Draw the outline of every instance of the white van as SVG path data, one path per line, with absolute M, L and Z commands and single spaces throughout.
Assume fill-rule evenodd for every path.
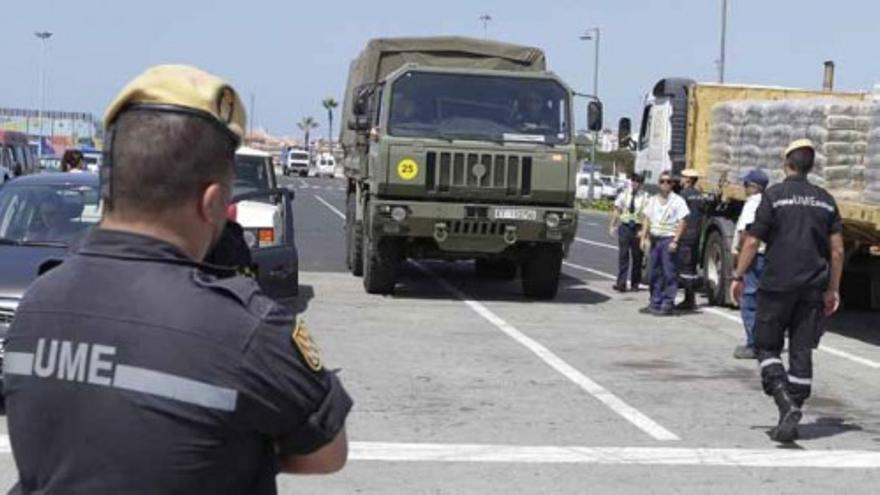
M 330 153 L 321 153 L 320 155 L 316 156 L 314 164 L 315 176 L 318 177 L 325 176 L 331 178 L 335 177 L 336 165 L 335 158 Z
M 282 160 L 284 175 L 288 176 L 296 174 L 303 178 L 308 175 L 309 167 L 309 151 L 298 149 L 290 149 Z

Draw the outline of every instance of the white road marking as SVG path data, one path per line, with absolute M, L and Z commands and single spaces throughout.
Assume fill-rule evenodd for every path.
M 419 263 L 413 264 L 427 275 L 434 277 L 443 288 L 460 299 L 475 312 L 508 336 L 528 349 L 548 365 L 604 404 L 613 411 L 656 440 L 665 441 L 672 441 L 681 440 L 677 436 L 619 398 L 608 390 L 585 375 L 538 342 L 523 333 L 494 313 L 481 303 L 471 299 L 463 292 Z
M 604 243 L 576 237 L 575 241 L 588 245 L 600 247 L 617 251 L 619 249 L 617 245 L 607 244 L 609 243 Z
M 673 448 L 669 447 L 593 447 L 571 446 L 532 446 L 457 444 L 362 442 L 350 442 L 349 459 L 356 461 L 413 462 L 512 463 L 627 465 L 700 466 L 756 468 L 873 469 L 880 468 L 880 451 L 837 450 L 749 449 Z
M 818 347 L 818 350 L 874 369 L 880 369 L 880 363 L 866 358 L 861 357 L 845 351 L 832 347 L 823 344 Z M 729 313 L 717 308 L 704 306 L 699 308 L 700 310 L 723 318 L 741 325 L 743 324 L 741 317 Z M 617 280 L 613 275 L 597 270 L 567 262 L 562 262 L 565 266 L 601 276 L 611 280 Z
M 300 184 L 300 187 L 304 188 L 308 188 L 309 186 L 309 185 L 306 181 L 301 178 L 299 178 L 297 179 Z
M 345 214 L 327 201 L 323 198 L 321 196 L 315 195 L 315 198 L 343 220 L 345 219 Z
M 564 261 L 563 264 L 564 266 L 589 273 L 614 281 L 616 281 L 616 277 L 610 274 L 597 270 L 587 267 L 576 264 L 570 262 Z

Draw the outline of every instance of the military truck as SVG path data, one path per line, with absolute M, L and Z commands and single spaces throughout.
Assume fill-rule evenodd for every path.
M 786 107 L 806 107 L 815 114 L 828 104 L 869 104 L 872 95 L 865 93 L 849 93 L 751 85 L 702 83 L 686 78 L 666 78 L 657 82 L 646 97 L 639 134 L 635 168 L 646 175 L 648 183 L 656 183 L 661 171 L 670 170 L 677 175 L 685 169 L 694 169 L 702 175 L 704 188 L 710 199 L 704 219 L 699 256 L 709 302 L 719 305 L 732 304 L 729 288 L 736 261 L 731 248 L 735 225 L 745 199 L 741 175 L 724 170 L 716 141 L 726 124 L 742 143 L 750 138 L 755 140 L 757 155 L 749 157 L 749 167 L 763 165 L 775 183 L 782 172 L 782 151 L 789 138 L 811 136 L 817 126 L 813 124 L 805 135 L 787 135 L 783 138 L 773 135 L 786 125 L 796 124 L 785 119 L 774 120 L 766 114 Z M 847 253 L 842 291 L 844 301 L 851 306 L 880 309 L 880 203 L 868 201 L 864 194 L 864 166 L 858 165 L 864 160 L 864 143 L 819 149 L 821 160 L 829 166 L 850 163 L 852 171 L 842 179 L 823 184 L 837 200 L 844 223 L 844 236 Z M 754 118 L 778 124 L 762 130 L 753 124 L 735 125 L 719 122 L 719 105 L 764 106 L 763 114 Z M 839 119 L 844 130 L 819 131 L 833 137 L 835 133 L 847 136 L 854 134 L 857 128 L 867 130 L 856 122 L 867 117 Z M 830 176 L 832 169 L 817 165 L 817 172 Z M 856 156 L 848 159 L 843 149 Z M 822 180 L 821 175 L 810 180 Z M 751 107 L 748 112 L 759 112 Z
M 485 40 L 454 37 L 373 39 L 351 64 L 343 106 L 344 128 L 340 139 L 344 153 L 343 165 L 347 182 L 346 232 L 348 267 L 355 276 L 362 276 L 367 293 L 386 294 L 394 291 L 399 265 L 406 259 L 474 260 L 479 275 L 512 279 L 520 269 L 526 297 L 548 299 L 556 296 L 561 264 L 576 233 L 575 184 L 576 166 L 572 109 L 573 91 L 545 66 L 545 55 L 540 49 Z M 601 104 L 594 100 L 589 103 L 588 122 L 591 131 L 601 128 Z

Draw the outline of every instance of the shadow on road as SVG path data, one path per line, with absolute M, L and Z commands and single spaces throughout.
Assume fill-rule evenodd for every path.
M 606 296 L 587 287 L 589 282 L 564 274 L 560 276 L 559 292 L 556 298 L 548 301 L 532 300 L 525 297 L 522 293 L 521 279 L 505 280 L 477 277 L 472 262 L 422 262 L 420 263 L 444 280 L 463 292 L 469 297 L 481 301 L 564 304 L 585 304 L 590 305 L 603 303 L 611 300 Z M 410 263 L 406 263 L 401 268 L 394 297 L 398 299 L 450 299 L 455 298 L 431 277 Z
M 825 321 L 824 326 L 826 331 L 861 341 L 868 344 L 877 346 L 880 345 L 880 331 L 877 330 L 880 325 L 880 312 L 858 311 L 843 311 L 837 314 Z

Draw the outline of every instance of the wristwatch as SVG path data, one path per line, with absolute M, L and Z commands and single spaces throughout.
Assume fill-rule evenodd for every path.
M 734 275 L 731 280 L 737 282 L 741 282 L 745 279 L 744 278 L 743 276 L 738 276 Z

